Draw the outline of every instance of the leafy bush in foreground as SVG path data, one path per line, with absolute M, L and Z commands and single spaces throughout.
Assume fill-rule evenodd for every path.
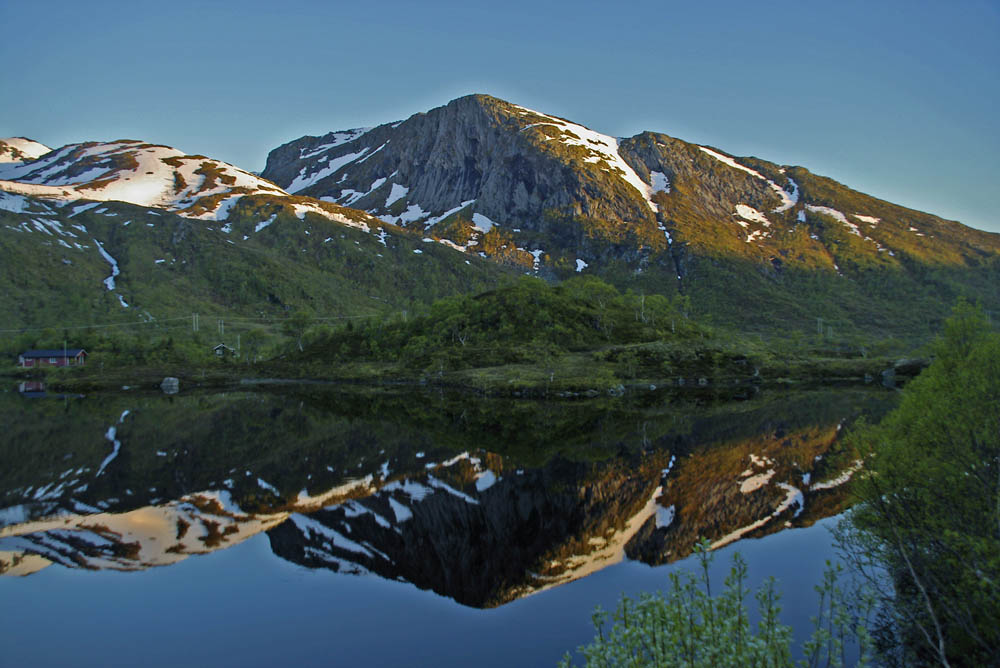
M 904 389 L 901 404 L 879 424 L 856 431 L 853 438 L 866 457 L 866 474 L 857 481 L 853 490 L 860 502 L 838 536 L 853 567 L 870 581 L 880 598 L 882 613 L 877 634 L 884 661 L 899 665 L 927 664 L 984 666 L 1000 664 L 1000 427 L 1000 337 L 980 310 L 963 302 L 958 305 L 933 348 L 934 363 Z
M 590 645 L 579 648 L 588 668 L 602 668 L 614 666 L 727 667 L 759 666 L 764 667 L 793 666 L 791 647 L 791 628 L 779 622 L 780 598 L 773 576 L 754 593 L 760 618 L 755 630 L 751 626 L 747 605 L 749 590 L 746 586 L 747 565 L 738 553 L 734 554 L 732 567 L 722 592 L 713 596 L 708 570 L 712 558 L 708 541 L 703 540 L 695 549 L 702 570 L 698 576 L 691 573 L 671 573 L 668 593 L 643 594 L 638 601 L 623 597 L 612 617 L 612 626 L 605 630 L 609 615 L 598 608 L 593 617 L 598 636 Z M 848 647 L 856 643 L 859 652 L 858 665 L 868 665 L 871 644 L 867 630 L 868 616 L 873 607 L 873 598 L 863 595 L 853 600 L 861 614 L 853 616 L 849 611 L 848 598 L 837 582 L 841 566 L 831 566 L 828 561 L 823 583 L 815 587 L 820 596 L 818 615 L 812 618 L 814 632 L 803 648 L 804 659 L 799 666 L 845 666 Z M 571 657 L 567 653 L 559 668 L 571 667 Z

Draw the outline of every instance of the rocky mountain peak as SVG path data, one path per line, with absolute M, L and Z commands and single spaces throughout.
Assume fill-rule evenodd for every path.
M 453 246 L 546 277 L 566 277 L 580 271 L 599 274 L 623 286 L 664 294 L 706 292 L 714 304 L 722 290 L 735 309 L 765 293 L 798 302 L 806 288 L 785 278 L 798 273 L 847 280 L 844 286 L 851 294 L 862 288 L 850 284 L 880 274 L 895 276 L 927 263 L 961 270 L 996 263 L 1000 253 L 1000 235 L 983 232 L 865 195 L 800 167 L 733 155 L 720 148 L 694 144 L 659 132 L 645 131 L 628 138 L 614 138 L 568 120 L 485 95 L 468 95 L 402 121 L 370 128 L 297 139 L 270 152 L 263 176 L 291 192 L 363 210 L 376 217 Z

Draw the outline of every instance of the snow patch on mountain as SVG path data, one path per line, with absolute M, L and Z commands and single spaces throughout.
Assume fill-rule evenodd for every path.
M 306 215 L 311 213 L 346 226 L 355 228 L 367 233 L 373 232 L 367 222 L 354 220 L 336 211 L 330 211 L 318 201 L 315 203 L 298 203 L 291 205 L 296 215 L 301 220 L 305 220 Z
M 878 224 L 881 220 L 880 218 L 854 213 L 856 214 L 851 214 L 853 217 L 863 222 L 865 222 L 873 226 Z
M 833 208 L 822 206 L 808 205 L 807 203 L 806 207 L 810 212 L 822 214 L 831 217 L 839 222 L 849 229 L 851 233 L 857 236 L 863 237 L 857 224 L 850 222 L 843 213 Z
M 24 137 L 11 137 L 9 138 L 0 138 L 0 163 L 19 163 L 36 159 L 50 152 L 52 149 L 40 143 Z
M 481 493 L 484 492 L 494 485 L 498 480 L 496 474 L 491 470 L 487 469 L 477 475 L 475 485 L 477 492 Z
M 471 199 L 463 202 L 449 209 L 440 215 L 432 216 L 430 211 L 424 211 L 418 203 L 410 204 L 403 213 L 397 216 L 386 214 L 379 216 L 379 220 L 396 225 L 404 226 L 419 221 L 423 221 L 424 230 L 432 227 L 451 215 L 457 213 L 477 200 Z
M 413 203 L 408 205 L 407 209 L 403 213 L 398 216 L 394 216 L 387 214 L 379 216 L 380 220 L 398 225 L 404 226 L 427 217 L 430 213 L 423 210 L 419 204 Z
M 117 262 L 104 248 L 100 241 L 94 240 L 100 254 L 111 266 L 112 272 L 110 276 L 105 278 L 103 282 L 109 291 L 114 291 L 116 287 L 115 278 L 121 273 Z M 126 309 L 128 305 L 120 295 L 117 295 L 120 303 Z
M 652 211 L 658 211 L 658 206 L 649 199 L 654 191 L 653 187 L 645 183 L 620 155 L 618 139 L 597 132 L 576 124 L 518 105 L 512 105 L 518 109 L 545 118 L 547 122 L 528 125 L 522 131 L 538 125 L 553 125 L 561 130 L 559 141 L 567 145 L 581 147 L 588 150 L 589 156 L 583 160 L 588 163 L 599 163 L 604 160 L 613 172 L 638 191 Z
M 429 227 L 434 225 L 448 217 L 458 212 L 474 203 L 476 199 L 474 199 L 464 201 L 452 208 L 437 216 L 425 221 L 425 226 Z
M 792 178 L 787 178 L 788 182 L 791 188 L 791 192 L 788 192 L 783 189 L 778 188 L 779 194 L 783 200 L 783 204 L 772 211 L 776 213 L 783 212 L 792 208 L 799 202 L 799 188 L 796 182 Z M 774 183 L 768 180 L 769 186 L 774 187 Z
M 764 214 L 749 206 L 741 204 L 737 204 L 735 208 L 735 214 L 749 221 L 761 223 L 766 226 L 770 226 L 771 224 Z
M 386 182 L 386 178 L 379 178 L 372 182 L 367 191 L 357 191 L 350 189 L 345 189 L 341 191 L 340 197 L 333 201 L 343 206 L 351 206 L 360 199 L 372 193 L 380 187 Z M 324 201 L 331 201 L 331 198 L 320 198 Z
M 778 483 L 779 487 L 786 491 L 786 495 L 772 513 L 750 524 L 733 531 L 712 543 L 709 549 L 714 550 L 740 539 L 745 535 L 763 526 L 795 505 L 798 505 L 794 516 L 798 516 L 804 508 L 804 495 L 800 490 L 786 483 Z
M 385 207 L 387 208 L 400 199 L 406 196 L 409 191 L 409 188 L 392 182 L 390 192 L 385 202 Z
M 111 425 L 106 432 L 105 438 L 112 443 L 113 447 L 112 451 L 102 462 L 95 476 L 95 478 L 100 476 L 106 468 L 119 454 L 121 447 L 121 442 L 117 437 L 117 425 Z M 118 425 L 122 424 L 124 420 L 131 411 L 125 410 L 121 415 L 118 421 Z
M 299 173 L 288 187 L 287 192 L 294 194 L 314 184 L 324 178 L 336 172 L 345 166 L 363 157 L 369 151 L 368 146 L 355 153 L 349 153 L 332 159 L 326 162 L 326 165 L 317 171 L 307 174 L 308 166 L 303 166 Z
M 659 192 L 670 193 L 671 190 L 668 177 L 664 173 L 657 171 L 651 171 L 650 174 L 652 182 L 651 187 L 652 195 Z
M 4 210 L 15 213 L 23 213 L 30 205 L 30 200 L 23 196 L 0 191 L 0 210 Z
M 244 195 L 240 194 L 222 199 L 217 207 L 209 210 L 204 213 L 190 217 L 198 219 L 219 221 L 227 219 L 231 210 Z
M 592 538 L 582 552 L 571 555 L 562 562 L 563 569 L 559 574 L 540 578 L 545 584 L 536 591 L 541 591 L 585 577 L 612 565 L 622 562 L 626 558 L 625 547 L 651 517 L 658 526 L 667 526 L 668 509 L 663 509 L 657 501 L 661 497 L 663 490 L 661 485 L 655 489 L 645 505 L 634 515 L 628 518 L 623 526 L 617 527 L 602 536 Z M 670 515 L 670 522 L 674 518 Z
M 254 231 L 255 233 L 259 232 L 267 227 L 275 221 L 276 215 L 275 213 L 267 219 L 263 221 L 258 222 L 255 226 Z
M 388 140 L 385 142 L 373 151 L 372 151 L 363 158 L 357 161 L 359 164 L 364 162 L 376 154 L 384 148 L 389 142 Z
M 766 182 L 769 187 L 781 198 L 782 204 L 772 210 L 772 213 L 780 213 L 788 210 L 792 208 L 797 204 L 799 196 L 799 190 L 797 185 L 793 180 L 788 179 L 793 191 L 788 192 L 760 173 L 735 161 L 735 159 L 717 152 L 709 148 L 702 146 L 697 146 L 700 150 L 729 166 L 749 174 Z
M 488 233 L 492 227 L 496 225 L 493 221 L 486 216 L 480 213 L 474 213 L 472 217 L 473 227 L 483 233 Z
M 240 511 L 227 492 L 199 492 L 162 505 L 152 505 L 121 513 L 102 512 L 97 508 L 77 502 L 77 509 L 87 514 L 61 514 L 34 521 L 24 521 L 0 529 L 0 548 L 18 553 L 32 552 L 67 567 L 132 571 L 179 562 L 192 554 L 202 554 L 229 547 L 285 521 L 287 513 L 268 515 L 248 515 Z M 186 526 L 185 534 L 178 536 L 178 526 Z M 120 549 L 126 545 L 133 549 Z
M 72 144 L 50 152 L 36 160 L 18 165 L 0 166 L 0 190 L 67 201 L 79 200 L 118 201 L 166 209 L 191 217 L 219 220 L 225 217 L 236 200 L 223 199 L 212 206 L 197 206 L 202 198 L 232 193 L 286 195 L 285 191 L 255 175 L 223 162 L 199 156 L 190 156 L 173 148 L 128 140 L 107 143 Z
M 331 140 L 317 147 L 300 149 L 300 159 L 308 159 L 319 155 L 336 147 L 353 141 L 359 138 L 372 129 L 371 127 L 365 127 L 332 133 Z

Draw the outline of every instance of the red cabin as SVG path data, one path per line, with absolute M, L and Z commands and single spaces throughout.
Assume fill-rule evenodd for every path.
M 29 350 L 22 353 L 18 356 L 18 366 L 26 368 L 49 366 L 81 366 L 85 364 L 87 353 L 82 349 L 60 349 L 58 350 Z

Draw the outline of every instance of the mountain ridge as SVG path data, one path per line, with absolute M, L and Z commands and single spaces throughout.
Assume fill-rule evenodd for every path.
M 305 284 L 285 291 L 299 264 L 327 255 L 307 236 L 323 227 L 324 244 L 348 239 L 328 232 L 344 226 L 362 231 L 378 264 L 387 239 L 397 239 L 418 257 L 427 243 L 445 246 L 426 267 L 425 279 L 392 288 L 397 303 L 408 292 L 432 299 L 453 293 L 423 289 L 441 275 L 460 276 L 473 257 L 499 267 L 482 286 L 494 285 L 505 272 L 530 273 L 554 282 L 584 272 L 642 294 L 684 295 L 695 313 L 747 332 L 811 332 L 818 318 L 858 334 L 926 339 L 957 297 L 983 301 L 986 309 L 1000 309 L 1000 237 L 860 193 L 799 166 L 780 165 L 649 131 L 616 139 L 570 121 L 488 96 L 469 95 L 394 123 L 299 138 L 273 149 L 260 176 L 217 160 L 135 140 L 73 144 L 52 150 L 33 141 L 34 159 L 0 163 L 0 251 L 8 258 L 31 258 L 29 238 L 68 249 L 83 242 L 62 238 L 103 210 L 105 216 L 168 216 L 177 236 L 197 232 L 235 247 L 265 238 L 284 297 L 262 285 L 246 291 L 251 265 L 227 253 L 212 255 L 216 274 L 228 274 L 239 288 L 210 298 L 217 304 L 238 304 L 241 311 L 262 311 L 259 299 L 275 297 L 286 310 L 326 302 Z M 9 284 L 17 286 L 10 311 L 24 314 L 18 323 L 38 322 L 33 289 L 6 261 Z M 323 261 L 323 271 L 337 275 L 319 282 L 330 287 L 353 274 L 350 262 L 339 267 Z M 128 255 L 133 228 L 117 231 L 109 255 Z M 55 255 L 45 269 L 55 276 L 66 272 Z M 114 199 L 146 208 L 141 214 Z
M 0 139 L 0 165 L 15 163 L 20 163 L 36 159 L 51 151 L 50 147 L 25 137 L 10 137 Z
M 0 302 L 9 327 L 98 322 L 124 317 L 149 322 L 193 312 L 233 316 L 281 317 L 298 310 L 370 315 L 466 290 L 493 287 L 504 271 L 477 258 L 471 262 L 445 248 L 429 248 L 421 236 L 377 219 L 362 211 L 288 193 L 261 178 L 221 161 L 135 140 L 70 144 L 28 161 L 0 164 L 0 278 L 8 287 Z
M 671 242 L 674 229 L 686 233 L 682 206 L 694 204 L 697 222 L 712 225 L 719 238 L 734 237 L 750 244 L 774 246 L 772 225 L 778 222 L 785 231 L 811 219 L 835 221 L 882 253 L 895 250 L 884 245 L 877 223 L 890 218 L 903 218 L 908 231 L 914 222 L 941 227 L 960 223 L 903 207 L 852 190 L 798 166 L 780 165 L 751 157 L 737 158 L 713 147 L 696 145 L 658 132 L 644 131 L 630 138 L 614 139 L 565 120 L 485 95 L 470 95 L 396 123 L 293 140 L 273 150 L 261 175 L 292 191 L 364 209 L 369 213 L 404 226 L 442 227 L 441 233 L 454 242 L 482 227 L 466 226 L 464 230 L 446 230 L 449 218 L 479 216 L 510 229 L 543 228 L 546 216 L 595 218 L 612 222 L 615 229 L 603 231 L 612 241 L 632 233 L 636 242 L 659 251 Z M 961 236 L 968 245 L 1000 251 L 1000 236 L 962 226 Z M 675 196 L 677 179 L 710 183 L 692 198 Z M 837 209 L 848 192 L 850 202 L 865 210 Z M 793 175 L 812 175 L 804 191 Z M 545 171 L 562 172 L 561 177 L 547 178 Z M 400 146 L 402 138 L 417 146 Z
M 869 196 L 798 166 L 780 165 L 752 157 L 734 157 L 716 147 L 698 145 L 648 130 L 629 138 L 612 138 L 569 121 L 488 96 L 470 95 L 400 121 L 371 128 L 292 140 L 270 152 L 263 175 L 284 187 L 302 187 L 297 193 L 352 206 L 455 246 L 554 280 L 582 271 L 594 273 L 622 287 L 650 293 L 691 295 L 697 309 L 743 329 L 773 330 L 775 315 L 787 318 L 790 327 L 807 331 L 816 317 L 870 324 L 869 331 L 904 328 L 894 322 L 902 300 L 917 296 L 932 317 L 923 319 L 924 336 L 957 297 L 986 300 L 988 309 L 1000 307 L 1000 297 L 987 286 L 1000 278 L 1000 236 Z M 783 306 L 757 316 L 748 312 L 748 303 L 760 299 Z

